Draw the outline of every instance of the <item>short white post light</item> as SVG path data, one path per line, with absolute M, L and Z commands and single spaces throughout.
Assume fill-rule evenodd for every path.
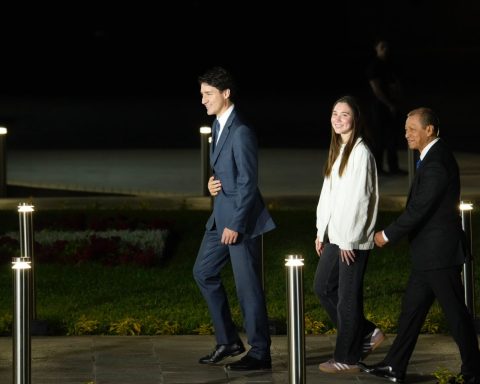
M 201 151 L 201 176 L 202 196 L 209 196 L 208 185 L 208 180 L 210 176 L 210 163 L 209 165 L 210 160 L 209 151 L 210 153 L 209 145 L 209 141 L 211 133 L 211 128 L 206 126 L 200 127 Z
M 303 276 L 303 271 L 304 261 L 302 257 L 298 255 L 288 255 L 286 260 L 287 274 L 287 289 L 288 311 L 288 332 L 289 384 L 305 384 L 306 379 L 305 372 L 305 356 L 304 311 Z
M 474 264 L 472 244 L 471 213 L 473 209 L 473 204 L 471 203 L 461 201 L 460 207 L 462 222 L 462 227 L 465 233 L 467 254 L 465 258 L 463 269 L 463 281 L 465 296 L 465 303 L 469 312 L 475 320 L 474 291 Z

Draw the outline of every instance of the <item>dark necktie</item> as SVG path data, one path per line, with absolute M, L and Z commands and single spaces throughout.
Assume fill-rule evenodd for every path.
M 420 159 L 418 159 L 416 163 L 416 169 L 418 169 L 420 167 L 422 160 Z
M 214 150 L 218 139 L 220 127 L 219 121 L 216 118 L 213 124 L 213 134 L 212 141 L 213 139 L 212 145 L 212 149 Z

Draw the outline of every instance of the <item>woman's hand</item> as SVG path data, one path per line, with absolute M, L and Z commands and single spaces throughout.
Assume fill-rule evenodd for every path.
M 342 262 L 347 263 L 347 265 L 349 265 L 355 261 L 355 254 L 353 250 L 346 250 L 340 249 L 340 255 Z
M 322 241 L 317 237 L 315 240 L 315 248 L 318 256 L 320 256 L 323 251 L 324 247 L 324 245 Z

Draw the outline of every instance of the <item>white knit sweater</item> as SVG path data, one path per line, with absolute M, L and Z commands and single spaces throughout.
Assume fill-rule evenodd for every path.
M 317 235 L 322 241 L 326 241 L 325 234 L 328 234 L 329 242 L 338 245 L 340 249 L 349 250 L 356 249 L 365 250 L 374 248 L 373 238 L 378 206 L 378 184 L 376 166 L 373 155 L 360 137 L 354 145 L 344 172 L 340 178 L 338 170 L 343 153 L 344 145 L 341 147 L 339 155 L 334 163 L 329 177 L 325 177 L 317 208 Z

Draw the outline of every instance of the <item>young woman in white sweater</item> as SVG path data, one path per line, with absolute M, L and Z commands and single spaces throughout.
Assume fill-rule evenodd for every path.
M 329 153 L 324 172 L 324 181 L 317 208 L 316 222 L 317 232 L 315 247 L 319 260 L 314 281 L 314 291 L 337 329 L 337 339 L 333 358 L 319 365 L 321 371 L 330 373 L 359 372 L 357 363 L 380 344 L 386 336 L 371 322 L 365 318 L 363 304 L 363 280 L 369 254 L 374 245 L 373 239 L 378 205 L 378 186 L 375 160 L 362 135 L 362 121 L 359 106 L 352 96 L 344 96 L 335 102 L 332 109 L 331 120 L 332 131 Z

